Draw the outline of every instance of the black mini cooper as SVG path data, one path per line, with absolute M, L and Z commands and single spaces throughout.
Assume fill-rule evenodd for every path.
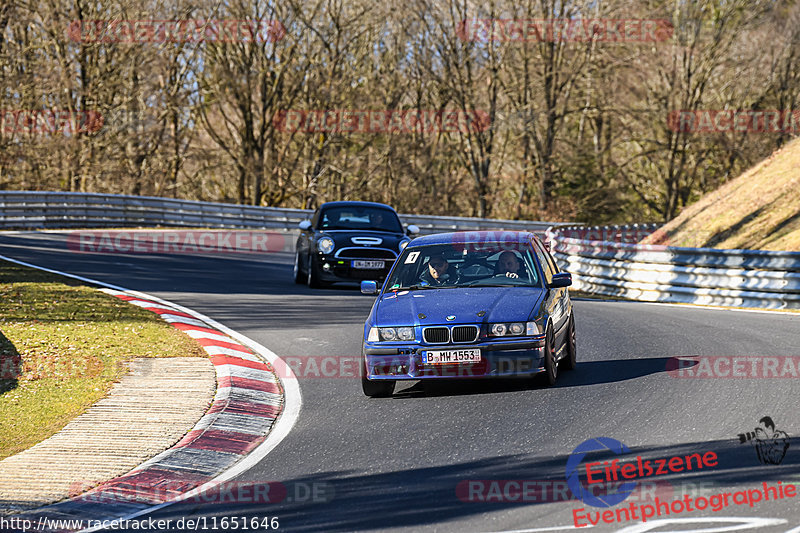
M 406 232 L 395 210 L 386 204 L 366 202 L 341 201 L 324 203 L 314 213 L 311 219 L 302 221 L 299 225 L 301 232 L 297 240 L 294 267 L 294 279 L 297 284 L 305 283 L 312 287 L 320 287 L 336 281 L 367 280 L 385 280 L 396 258 L 410 240 L 409 236 L 419 233 L 419 228 L 410 224 Z

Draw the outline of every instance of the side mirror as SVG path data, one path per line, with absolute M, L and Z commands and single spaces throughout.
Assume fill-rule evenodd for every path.
M 555 288 L 568 287 L 572 285 L 572 281 L 571 274 L 567 272 L 563 272 L 554 275 L 552 280 L 548 287 Z
M 311 226 L 311 222 L 308 220 L 302 220 L 298 225 L 300 229 L 304 231 L 308 230 Z
M 378 294 L 379 291 L 377 286 L 377 282 L 373 281 L 363 280 L 360 285 L 361 293 L 368 295 L 373 295 Z
M 419 227 L 415 225 L 409 225 L 407 228 L 407 234 L 410 235 L 415 235 L 419 233 L 420 231 Z

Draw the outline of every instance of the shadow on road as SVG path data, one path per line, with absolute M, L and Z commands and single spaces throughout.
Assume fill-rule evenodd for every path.
M 625 359 L 580 362 L 575 370 L 559 373 L 558 380 L 554 388 L 566 388 L 620 382 L 639 378 L 667 371 L 667 363 L 671 358 L 659 357 L 657 358 Z M 456 379 L 444 381 L 419 381 L 411 387 L 397 390 L 393 396 L 394 399 L 485 394 L 497 394 L 521 391 L 538 388 L 545 388 L 541 375 L 529 378 Z
M 170 507 L 158 513 L 158 517 L 176 520 L 188 516 L 280 517 L 281 529 L 296 532 L 328 531 L 339 532 L 403 527 L 420 528 L 457 519 L 470 519 L 488 512 L 558 502 L 569 510 L 587 506 L 590 511 L 598 510 L 575 499 L 565 485 L 565 466 L 569 455 L 546 458 L 517 454 L 440 466 L 428 466 L 392 472 L 369 474 L 351 471 L 328 471 L 280 482 L 286 489 L 277 503 L 260 503 L 246 501 L 201 505 L 188 503 Z M 632 461 L 638 456 L 650 460 L 714 451 L 718 457 L 717 466 L 691 472 L 650 477 L 645 480 L 658 486 L 654 492 L 634 491 L 629 500 L 619 505 L 652 503 L 657 496 L 662 501 L 682 499 L 684 495 L 709 497 L 713 494 L 738 490 L 743 487 L 755 488 L 766 482 L 774 486 L 800 467 L 798 456 L 789 454 L 782 465 L 760 466 L 752 445 L 740 445 L 734 438 L 726 441 L 700 441 L 672 447 L 654 446 L 634 448 L 627 457 Z M 501 482 L 495 486 L 502 487 L 505 481 L 534 482 L 538 488 L 523 498 L 518 490 L 505 497 L 503 491 L 491 491 L 492 481 Z M 407 449 L 394 449 L 385 453 L 416 453 Z M 322 487 L 315 496 L 313 487 Z M 742 507 L 731 504 L 732 511 Z M 260 482 L 247 482 L 254 487 Z M 783 505 L 793 504 L 788 499 Z

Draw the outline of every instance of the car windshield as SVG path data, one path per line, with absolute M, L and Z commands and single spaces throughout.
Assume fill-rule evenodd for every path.
M 385 283 L 386 291 L 415 290 L 442 288 L 509 286 L 542 287 L 530 246 L 525 243 L 491 242 L 473 244 L 467 243 L 432 245 L 407 248 L 397 261 L 392 273 Z
M 325 210 L 321 215 L 318 229 L 335 230 L 373 230 L 399 233 L 403 232 L 402 226 L 396 214 L 392 210 L 375 207 L 352 206 L 344 206 L 340 207 L 331 207 Z

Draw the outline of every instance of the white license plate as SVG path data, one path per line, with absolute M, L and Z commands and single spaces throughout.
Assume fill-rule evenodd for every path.
M 481 356 L 480 349 L 462 349 L 458 350 L 426 351 L 422 353 L 423 364 L 442 364 L 465 363 L 476 363 L 481 362 Z
M 365 260 L 354 260 L 351 264 L 352 267 L 358 269 L 384 269 L 384 261 L 380 260 L 371 260 L 373 261 Z

